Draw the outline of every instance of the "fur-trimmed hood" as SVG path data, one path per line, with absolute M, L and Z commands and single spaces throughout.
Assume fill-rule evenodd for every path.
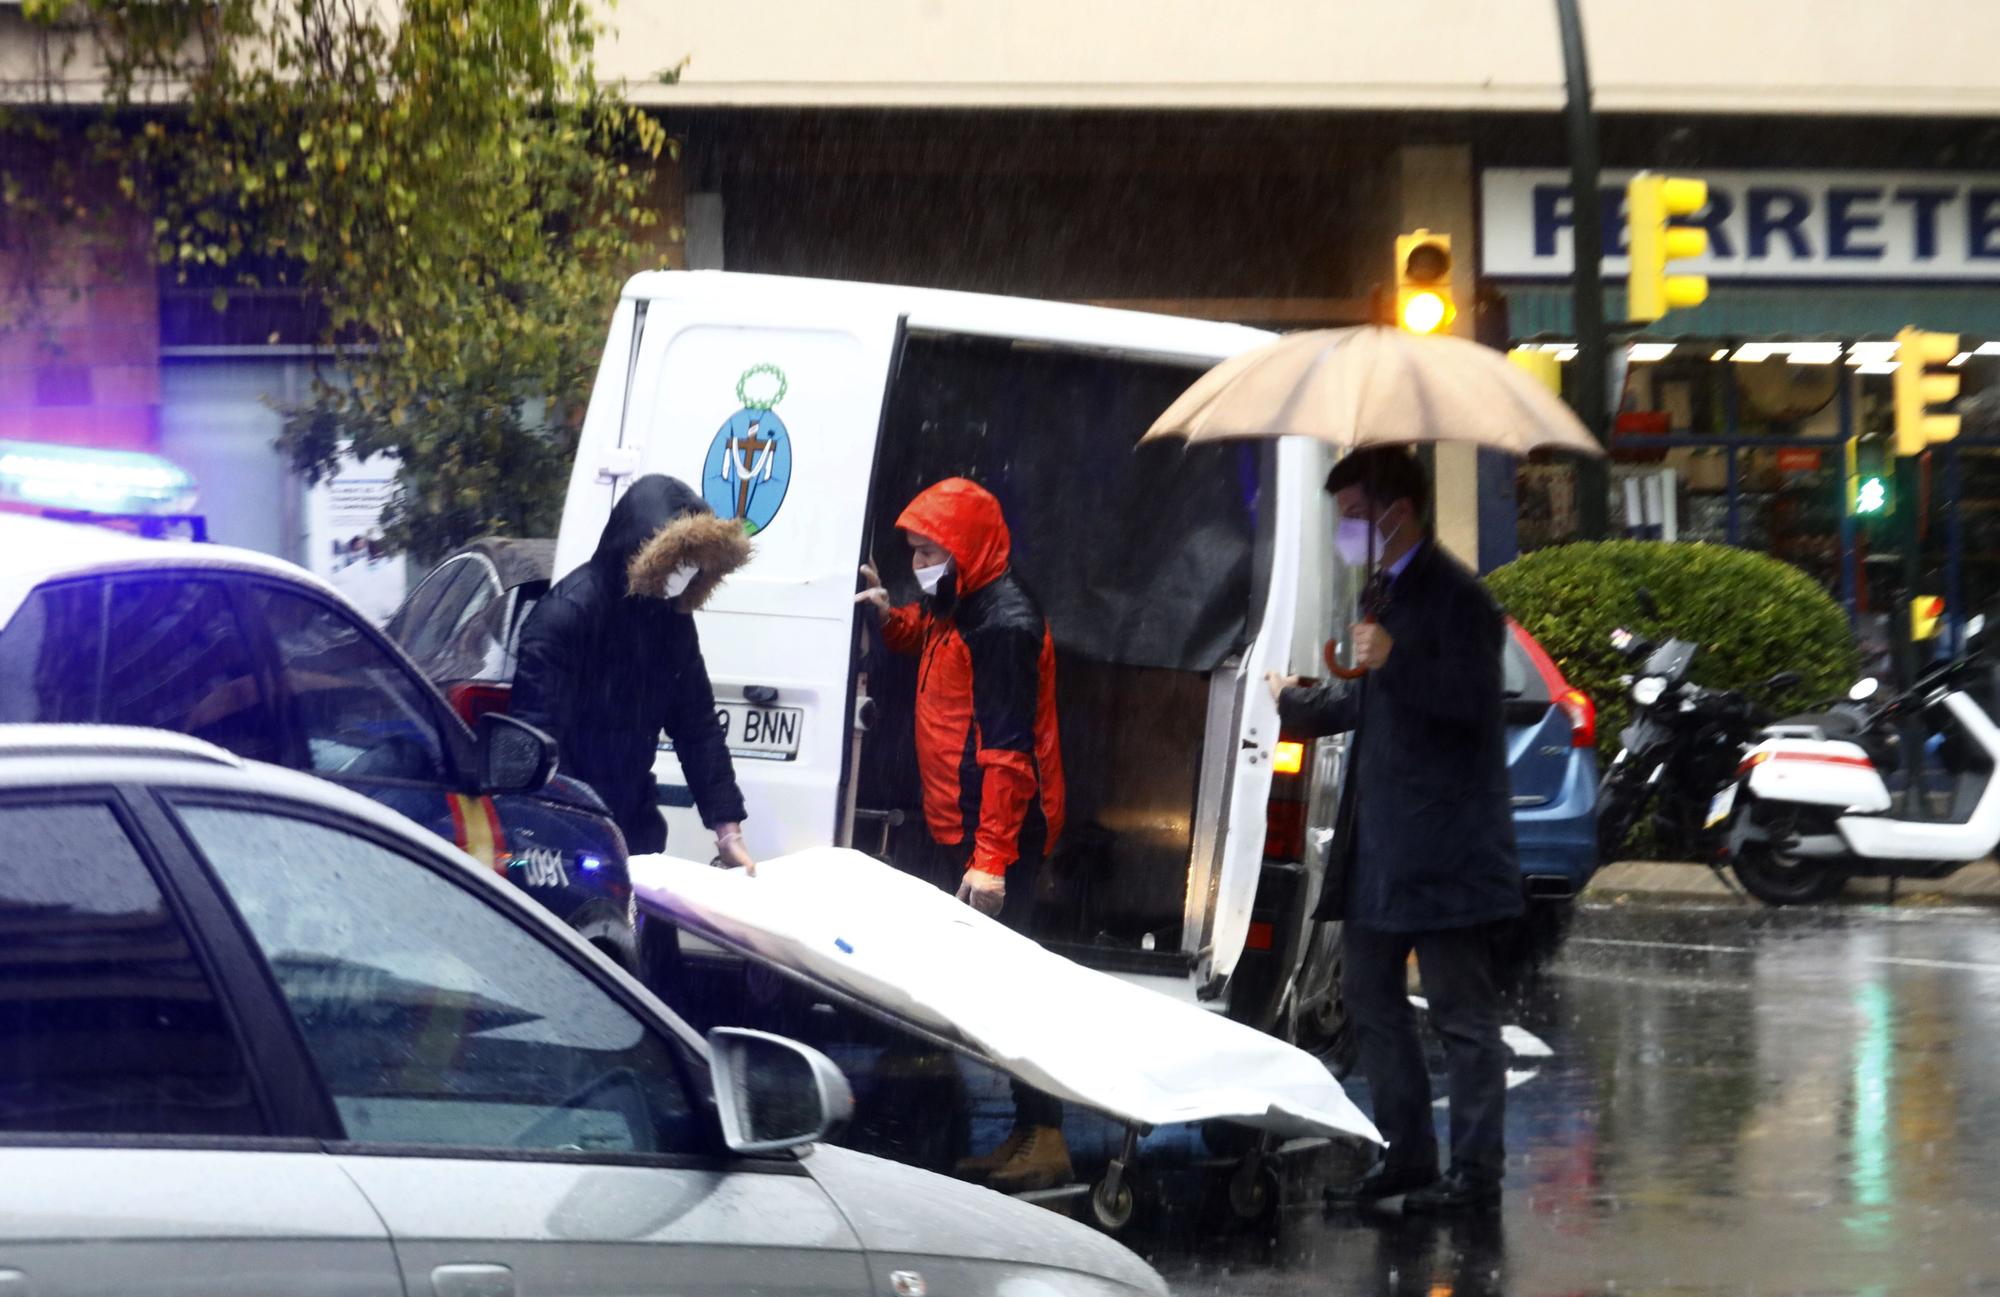
M 753 550 L 742 523 L 706 513 L 684 515 L 662 527 L 632 556 L 627 567 L 627 589 L 633 595 L 659 597 L 668 577 L 684 564 L 693 564 L 699 569 L 685 590 L 671 601 L 676 610 L 690 614 L 700 609 L 725 578 L 749 561 Z
M 651 473 L 637 479 L 614 506 L 591 563 L 618 592 L 666 602 L 663 591 L 666 578 L 683 563 L 695 563 L 701 570 L 681 596 L 669 602 L 676 611 L 691 613 L 700 607 L 728 575 L 746 563 L 752 552 L 741 523 L 717 518 L 698 492 L 675 478 Z

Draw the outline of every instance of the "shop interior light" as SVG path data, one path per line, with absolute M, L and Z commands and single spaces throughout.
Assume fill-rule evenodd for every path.
M 1711 357 L 1712 361 L 1720 362 L 1728 359 L 1729 353 L 1728 348 L 1722 348 L 1715 351 Z
M 174 514 L 193 508 L 196 482 L 186 471 L 164 458 L 144 453 L 0 440 L 0 501 L 43 508 L 126 514 Z
M 1971 353 L 1976 356 L 2000 356 L 2000 342 L 1988 341 L 1981 344 Z
M 1676 343 L 1633 343 L 1629 349 L 1629 363 L 1656 363 L 1670 357 L 1676 349 Z
M 1974 353 L 1966 351 L 1961 351 L 1947 362 L 1949 366 L 1954 368 L 1961 367 L 1970 359 Z
M 1731 359 L 1740 363 L 1759 363 L 1780 357 L 1793 364 L 1835 364 L 1840 362 L 1844 346 L 1837 342 L 1746 342 L 1738 348 Z

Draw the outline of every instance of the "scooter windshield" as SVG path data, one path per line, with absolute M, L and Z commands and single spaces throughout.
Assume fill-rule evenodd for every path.
M 1670 639 L 1655 649 L 1647 659 L 1641 673 L 1644 677 L 1660 677 L 1670 685 L 1681 683 L 1687 674 L 1697 647 L 1694 643 L 1676 639 Z

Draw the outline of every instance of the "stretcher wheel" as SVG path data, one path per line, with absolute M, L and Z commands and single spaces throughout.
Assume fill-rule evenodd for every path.
M 1236 1218 L 1245 1221 L 1255 1221 L 1266 1215 L 1278 1202 L 1280 1190 L 1275 1171 L 1268 1167 L 1246 1162 L 1228 1181 L 1228 1200 L 1231 1211 Z
M 1131 1223 L 1137 1202 L 1129 1178 L 1121 1177 L 1115 1188 L 1106 1180 L 1100 1181 L 1092 1187 L 1089 1200 L 1092 1218 L 1100 1228 L 1109 1233 L 1118 1232 Z

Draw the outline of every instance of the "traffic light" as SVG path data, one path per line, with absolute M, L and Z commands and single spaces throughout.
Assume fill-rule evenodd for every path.
M 1882 442 L 1873 439 L 1866 441 L 1857 436 L 1848 439 L 1845 449 L 1846 463 L 1846 512 L 1862 522 L 1875 523 L 1892 516 L 1895 510 L 1895 480 L 1892 467 L 1886 462 Z
M 1897 333 L 1897 367 L 1894 373 L 1894 422 L 1896 455 L 1903 457 L 1920 456 L 1930 445 L 1955 439 L 1960 429 L 1960 415 L 1935 411 L 1934 407 L 1951 403 L 1960 393 L 1960 377 L 1948 368 L 1936 373 L 1932 368 L 1944 366 L 1960 353 L 1960 335 L 1926 332 L 1908 326 Z
M 1705 229 L 1673 225 L 1673 218 L 1692 215 L 1707 204 L 1708 189 L 1705 181 L 1641 173 L 1629 180 L 1626 194 L 1629 256 L 1627 316 L 1632 320 L 1654 322 L 1669 310 L 1697 306 L 1709 296 L 1706 276 L 1669 273 L 1669 263 L 1704 256 L 1710 245 Z
M 1913 641 L 1924 641 L 1934 638 L 1938 632 L 1938 625 L 1946 608 L 1944 599 L 1937 596 L 1916 596 L 1911 603 L 1911 633 Z
M 1451 236 L 1421 229 L 1396 237 L 1396 325 L 1403 330 L 1420 335 L 1447 332 L 1457 313 L 1451 289 Z

